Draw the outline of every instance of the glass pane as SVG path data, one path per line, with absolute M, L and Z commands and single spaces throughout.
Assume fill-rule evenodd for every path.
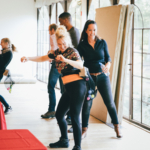
M 142 30 L 134 30 L 134 52 L 142 52 Z
M 100 4 L 100 0 L 92 0 L 92 2 L 91 2 L 89 11 L 88 15 L 88 19 L 95 20 L 96 8 L 99 8 Z
M 52 23 L 56 23 L 56 4 L 53 4 L 52 10 L 51 23 L 52 25 Z
M 139 122 L 141 122 L 141 101 L 133 100 L 133 119 Z
M 48 30 L 49 22 L 49 7 L 45 6 L 44 7 L 43 13 L 44 19 L 43 17 L 44 21 L 44 30 Z
M 143 77 L 148 78 L 150 79 L 150 55 L 144 54 L 143 55 Z
M 127 117 L 128 119 L 129 117 L 129 97 L 128 96 L 124 96 L 124 100 L 123 111 L 123 116 Z
M 81 13 L 81 6 L 78 6 L 76 9 L 76 28 L 79 29 L 80 33 L 81 33 L 80 29 L 80 25 Z
M 57 15 L 58 15 L 57 19 L 60 19 L 58 18 L 60 14 L 64 12 L 64 10 L 61 3 L 57 3 L 57 11 L 58 9 Z M 56 21 L 59 22 L 59 21 L 60 20 Z
M 143 48 L 143 52 L 150 54 L 150 29 L 148 30 L 144 30 L 144 34 L 143 37 L 144 35 Z
M 140 76 L 141 76 L 141 59 L 142 55 L 138 53 L 134 53 L 133 60 L 133 75 Z
M 134 9 L 134 28 L 142 28 L 143 26 L 142 19 L 139 9 L 136 7 Z
M 143 95 L 142 95 L 144 103 L 145 102 L 150 103 L 150 79 L 143 79 Z
M 70 13 L 72 17 L 72 21 L 73 25 L 74 26 L 79 29 L 80 32 L 80 26 L 81 12 L 81 3 L 77 3 L 79 2 L 76 0 L 72 0 L 72 1 L 69 8 L 69 13 Z
M 48 30 L 49 22 L 49 10 L 47 6 L 45 6 L 40 9 L 39 10 L 39 15 L 38 19 L 39 17 L 38 24 L 38 32 L 37 36 L 38 34 L 37 46 L 38 50 L 37 52 L 38 56 L 46 55 L 48 50 L 49 50 L 49 34 Z M 38 69 L 37 71 L 38 75 L 38 79 L 44 82 L 47 82 L 48 76 L 47 69 L 48 71 L 49 67 L 47 64 L 49 62 L 45 62 L 43 63 L 38 63 L 37 67 Z
M 135 77 L 134 75 L 133 80 L 133 99 L 137 100 L 141 100 L 141 78 L 139 77 Z
M 130 0 L 119 0 L 119 4 L 121 4 L 125 5 L 126 4 L 130 4 Z
M 113 0 L 100 0 L 100 7 L 105 7 L 113 5 Z
M 150 0 L 135 0 L 135 4 L 138 6 L 141 11 L 143 17 L 144 23 L 144 27 L 150 27 Z M 139 11 L 136 7 L 135 12 L 135 19 L 136 23 L 135 21 L 135 27 L 142 27 L 141 24 L 142 26 L 142 21 L 141 17 L 139 13 Z
M 146 104 L 147 103 L 142 103 L 142 123 L 146 124 L 146 125 L 150 126 L 150 105 Z
M 71 14 L 72 18 L 73 27 L 74 26 L 76 26 L 76 4 L 77 6 L 76 2 L 78 2 L 76 0 L 72 0 L 72 1 L 69 8 L 69 13 Z

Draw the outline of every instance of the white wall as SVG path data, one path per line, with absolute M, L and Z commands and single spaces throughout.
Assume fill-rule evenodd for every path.
M 17 47 L 18 53 L 14 53 L 14 56 L 12 61 L 8 67 L 11 71 L 11 72 L 16 73 L 14 74 L 21 73 L 26 74 L 34 76 L 36 73 L 36 63 L 29 62 L 25 64 L 21 64 L 20 61 L 20 57 L 24 55 L 27 56 L 35 56 L 37 53 L 37 10 L 34 5 L 34 0 L 0 0 L 0 40 L 5 37 L 8 37 L 15 46 Z

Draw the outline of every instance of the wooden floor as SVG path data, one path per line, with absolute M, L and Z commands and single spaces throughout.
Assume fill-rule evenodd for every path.
M 47 111 L 48 105 L 48 99 L 47 88 L 46 84 L 39 82 L 35 84 L 14 85 L 13 89 L 11 94 L 9 94 L 3 84 L 0 84 L 0 94 L 4 96 L 10 105 L 12 106 L 13 110 L 10 114 L 6 115 L 6 120 L 8 129 L 27 129 L 31 131 L 47 148 L 52 150 L 54 149 L 49 148 L 48 144 L 59 140 L 60 134 L 56 119 L 43 119 L 39 116 Z M 150 150 L 150 133 L 139 128 L 129 123 L 124 120 L 122 126 L 123 139 L 118 139 L 116 138 L 114 130 L 108 126 L 91 116 L 90 121 L 88 132 L 88 136 L 82 141 L 82 150 Z M 70 132 L 69 136 L 70 142 L 70 147 L 62 150 L 71 150 L 74 145 L 73 136 Z M 59 90 L 56 90 L 57 100 L 58 101 L 60 97 L 60 93 Z

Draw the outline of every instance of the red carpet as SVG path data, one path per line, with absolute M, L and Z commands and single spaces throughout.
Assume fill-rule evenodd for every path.
M 15 129 L 17 130 L 0 130 L 0 150 L 47 150 L 47 148 L 28 130 L 22 129 L 23 130 L 19 129 Z
M 2 104 L 1 103 L 0 101 L 0 130 L 6 130 L 7 129 L 5 117 Z M 1 149 L 0 148 L 0 150 L 1 150 Z

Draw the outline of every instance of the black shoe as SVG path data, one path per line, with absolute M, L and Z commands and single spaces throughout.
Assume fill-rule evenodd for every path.
M 68 118 L 67 116 L 66 121 L 68 125 L 72 125 L 71 118 Z
M 44 114 L 40 116 L 43 118 L 51 118 L 55 117 L 55 111 L 51 111 L 49 112 L 49 111 Z
M 57 142 L 55 143 L 51 143 L 48 145 L 52 148 L 68 148 L 69 146 L 69 140 L 68 139 L 60 138 L 61 139 Z
M 68 133 L 73 133 L 73 128 L 72 125 L 70 129 L 68 129 Z
M 82 150 L 81 147 L 77 146 L 74 146 L 72 150 Z
M 11 110 L 12 112 L 12 107 L 10 105 L 8 108 L 7 106 L 4 112 L 6 114 L 10 112 Z

